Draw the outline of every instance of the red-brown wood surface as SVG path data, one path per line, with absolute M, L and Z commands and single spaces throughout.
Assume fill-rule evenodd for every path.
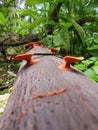
M 13 86 L 14 88 L 11 94 L 4 112 L 2 117 L 0 121 L 0 130 L 98 130 L 98 84 L 93 81 L 86 76 L 82 73 L 76 70 L 68 71 L 61 70 L 57 67 L 63 63 L 63 59 L 53 56 L 34 56 L 35 58 L 39 58 L 40 60 L 39 62 L 33 65 L 26 67 L 24 66 L 25 62 L 23 64 L 18 73 L 18 75 L 15 82 Z M 33 51 L 36 52 L 47 52 L 47 49 L 44 49 L 40 48 L 36 50 Z M 62 90 L 67 90 L 63 92 L 59 91 Z M 50 95 L 46 94 L 50 93 Z M 57 92 L 59 93 L 54 93 Z

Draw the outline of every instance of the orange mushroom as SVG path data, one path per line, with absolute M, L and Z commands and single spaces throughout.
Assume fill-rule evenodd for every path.
M 61 88 L 61 89 L 51 92 L 44 94 L 40 94 L 32 98 L 35 99 L 42 98 L 50 96 L 54 96 L 62 93 L 67 91 L 67 89 L 65 88 Z
M 84 59 L 84 57 L 77 57 L 69 56 L 65 56 L 64 59 L 65 63 L 64 64 L 59 66 L 60 69 L 65 70 L 72 70 L 71 66 L 69 65 L 72 63 L 78 62 Z
M 35 54 L 29 53 L 25 53 L 27 54 L 21 54 L 17 55 L 12 59 L 15 60 L 19 60 L 17 61 L 26 60 L 27 61 L 27 65 L 26 63 L 27 67 L 29 65 L 31 65 L 39 61 L 39 59 L 35 59 L 34 61 L 31 57 Z
M 25 45 L 27 46 L 31 46 L 33 48 L 31 49 L 36 49 L 38 47 L 36 46 L 41 46 L 42 44 L 42 42 L 31 42 Z
M 37 47 L 36 45 L 35 47 L 35 42 L 31 42 L 25 45 L 26 46 L 31 46 L 33 48 L 31 49 L 36 49 Z
M 42 42 L 33 42 L 35 45 L 40 46 L 44 48 L 46 47 L 45 44 L 44 46 Z
M 43 45 L 42 42 L 35 42 L 33 43 L 39 46 Z
M 51 48 L 50 47 L 49 52 L 53 53 L 57 52 L 58 49 L 56 48 Z

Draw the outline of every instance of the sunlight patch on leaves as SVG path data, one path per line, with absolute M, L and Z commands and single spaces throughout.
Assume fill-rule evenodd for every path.
M 50 2 L 50 0 L 26 0 L 26 5 L 32 5 L 39 4 L 47 2 Z
M 4 17 L 3 13 L 0 12 L 0 24 L 5 25 L 7 23 L 7 19 Z

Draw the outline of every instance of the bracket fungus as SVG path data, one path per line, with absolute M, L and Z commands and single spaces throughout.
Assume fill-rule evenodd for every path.
M 40 94 L 32 98 L 32 99 L 45 98 L 43 97 L 54 96 L 60 94 L 67 91 L 67 89 L 65 88 L 61 88 L 61 89 L 51 92 L 44 94 Z
M 34 44 L 40 46 L 44 44 L 41 42 L 34 42 Z
M 17 55 L 12 59 L 15 60 L 22 61 L 23 60 L 27 61 L 26 65 L 28 66 L 33 64 L 39 61 L 39 59 L 34 59 L 33 61 L 32 56 L 35 54 L 31 53 L 27 53 L 25 54 L 21 54 Z
M 64 59 L 65 63 L 64 64 L 59 66 L 59 69 L 66 70 L 72 70 L 71 65 L 70 67 L 71 63 L 73 63 L 78 62 L 84 59 L 84 57 L 79 57 L 69 56 L 65 56 Z
M 31 42 L 25 45 L 26 46 L 31 46 L 33 48 L 31 49 L 36 49 L 37 47 L 42 45 L 42 42 Z
M 58 49 L 56 48 L 51 48 L 50 47 L 49 52 L 54 53 L 58 51 Z
M 37 45 L 36 47 L 34 42 L 31 42 L 25 45 L 27 47 L 31 46 L 33 50 L 34 49 L 37 49 Z

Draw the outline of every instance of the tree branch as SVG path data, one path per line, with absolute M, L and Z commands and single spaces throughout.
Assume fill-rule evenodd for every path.
M 3 40 L 3 45 L 6 47 L 11 46 L 15 47 L 13 46 L 17 46 L 25 44 L 32 41 L 38 41 L 39 37 L 38 39 L 39 34 L 32 34 L 28 36 L 24 38 L 23 38 L 20 40 L 10 42 L 10 39 L 5 38 L 7 39 Z M 2 42 L 0 42 L 0 46 L 2 46 Z

